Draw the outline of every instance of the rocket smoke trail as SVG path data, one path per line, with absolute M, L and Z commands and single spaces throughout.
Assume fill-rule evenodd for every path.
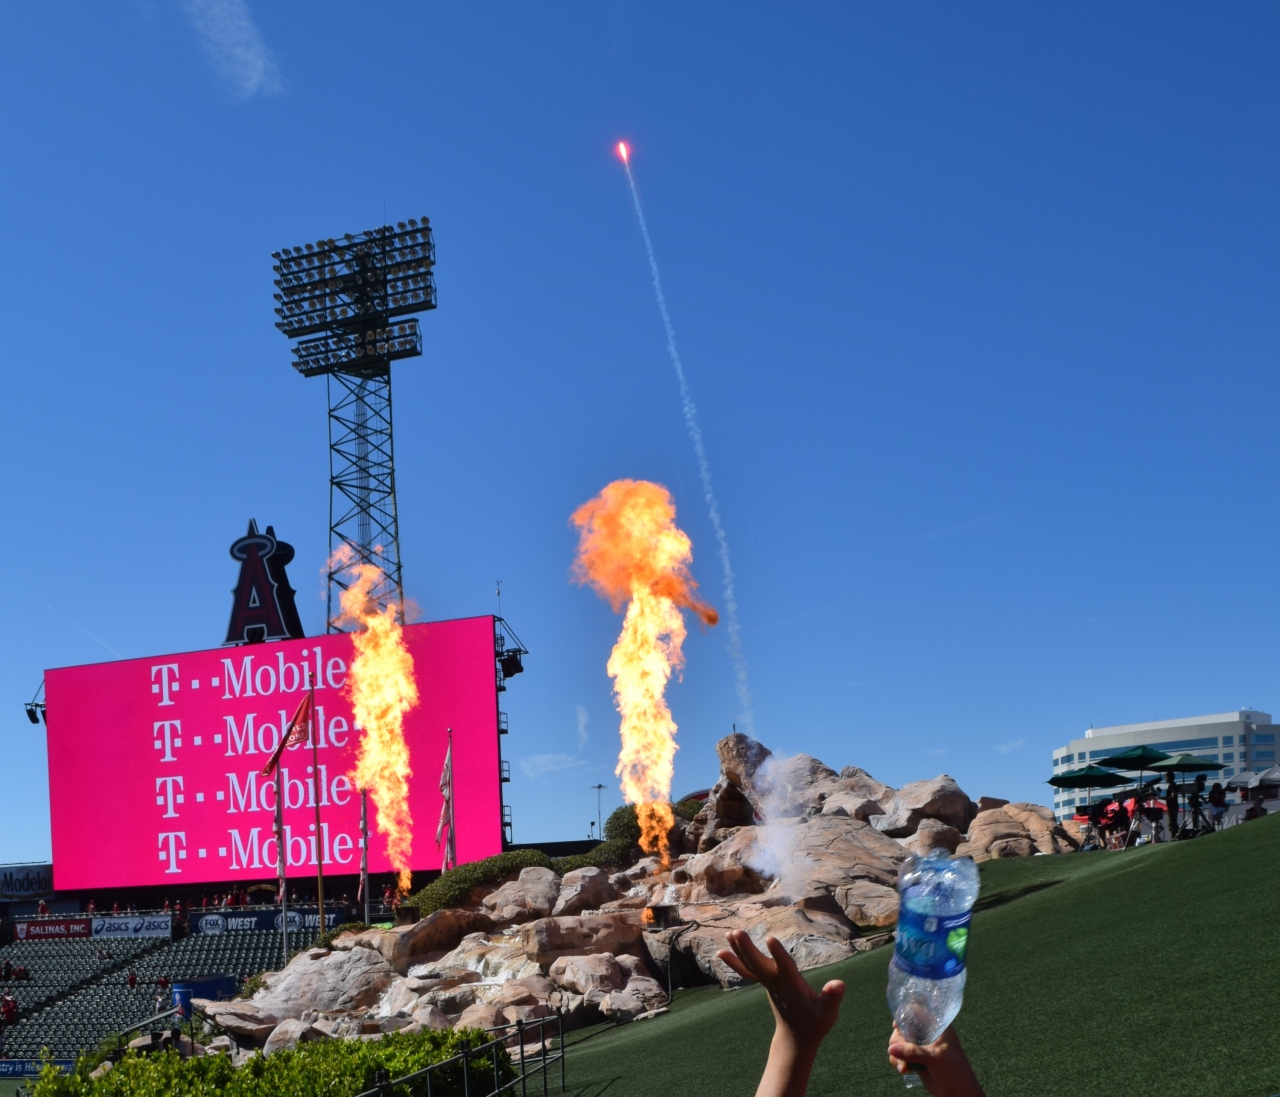
M 648 260 L 657 304 L 665 331 L 668 352 L 677 377 L 686 427 L 694 446 L 705 500 L 717 543 L 722 572 L 727 648 L 735 667 L 735 685 L 741 720 L 748 734 L 754 734 L 753 703 L 748 680 L 748 666 L 743 649 L 734 577 L 726 534 L 723 526 L 703 437 L 679 352 L 637 186 L 629 161 L 630 150 L 626 142 L 618 142 L 617 151 L 624 167 Z

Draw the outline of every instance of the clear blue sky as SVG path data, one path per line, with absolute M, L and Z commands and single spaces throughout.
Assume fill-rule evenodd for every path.
M 1277 201 L 1280 10 L 1273 5 L 831 5 L 634 3 L 538 5 L 142 0 L 0 8 L 2 291 L 7 417 L 8 626 L 0 643 L 1 862 L 49 855 L 44 737 L 21 712 L 46 667 L 218 645 L 236 572 L 226 548 L 252 515 L 298 546 L 293 575 L 308 630 L 320 630 L 328 489 L 324 384 L 297 376 L 272 314 L 272 249 L 427 213 L 436 231 L 440 309 L 424 318 L 425 356 L 395 368 L 397 449 L 406 587 L 432 618 L 494 611 L 494 579 L 504 580 L 503 610 L 533 652 L 507 697 L 516 840 L 585 836 L 600 780 L 613 807 L 616 727 L 604 665 L 620 621 L 588 591 L 570 585 L 571 510 L 616 476 L 653 478 L 674 490 L 705 592 L 720 601 L 718 562 L 614 140 L 629 139 L 690 381 L 700 411 L 735 564 L 759 738 L 775 749 L 863 767 L 892 784 L 949 771 L 971 793 L 1046 800 L 1049 750 L 1089 726 L 1254 706 L 1280 712 L 1277 600 Z M 694 632 L 672 706 L 680 727 L 677 792 L 714 780 L 713 744 L 736 717 L 723 631 Z

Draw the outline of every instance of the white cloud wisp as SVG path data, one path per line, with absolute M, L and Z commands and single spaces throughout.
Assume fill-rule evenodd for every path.
M 278 67 L 255 22 L 245 0 L 183 0 L 183 6 L 217 70 L 239 98 L 247 99 L 258 93 L 271 94 L 281 91 L 283 87 Z

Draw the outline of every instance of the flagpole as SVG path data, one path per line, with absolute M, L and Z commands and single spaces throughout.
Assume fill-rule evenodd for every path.
M 368 803 L 368 797 L 367 790 L 361 790 L 361 813 L 360 822 L 362 839 L 361 862 L 361 886 L 364 901 L 365 925 L 371 924 L 371 897 L 369 889 L 368 864 L 368 852 L 369 844 L 367 807 Z
M 278 848 L 278 873 L 279 881 L 283 956 L 281 968 L 288 964 L 289 956 L 287 892 L 287 840 L 284 828 L 284 793 L 283 768 L 277 765 L 275 773 L 276 779 L 276 833 Z
M 322 796 L 321 773 L 318 761 L 318 736 L 319 730 L 314 701 L 314 682 L 309 667 L 307 677 L 311 704 L 308 716 L 310 723 L 310 734 L 313 757 L 313 794 L 316 820 L 317 894 L 319 916 L 318 933 L 323 934 L 327 928 L 325 916 L 323 866 L 325 851 L 324 835 L 321 820 L 321 802 Z
M 455 817 L 455 803 L 454 761 L 452 757 L 452 727 L 448 731 L 449 785 L 449 834 L 447 848 L 450 868 L 457 868 Z

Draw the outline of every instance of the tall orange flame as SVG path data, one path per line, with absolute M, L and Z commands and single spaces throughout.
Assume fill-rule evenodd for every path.
M 615 612 L 627 605 L 622 630 L 606 667 L 614 683 L 614 701 L 621 715 L 621 748 L 617 769 L 625 799 L 637 806 L 642 848 L 668 862 L 668 834 L 674 822 L 670 799 L 677 726 L 663 695 L 671 676 L 684 668 L 682 646 L 687 633 L 681 609 L 693 610 L 705 624 L 714 625 L 719 617 L 714 608 L 695 597 L 697 585 L 688 571 L 692 558 L 691 539 L 675 525 L 675 507 L 668 489 L 647 481 L 617 480 L 574 512 L 570 521 L 580 530 L 574 577 L 608 600 Z
M 350 550 L 342 545 L 334 558 L 355 579 L 340 597 L 340 623 L 357 627 L 352 636 L 355 652 L 345 689 L 352 703 L 355 723 L 362 730 L 353 777 L 358 787 L 369 792 L 376 807 L 376 828 L 386 838 L 388 858 L 398 873 L 400 893 L 408 893 L 411 877 L 412 820 L 408 804 L 408 785 L 411 774 L 409 751 L 403 733 L 403 717 L 418 701 L 413 662 L 404 641 L 399 608 L 393 604 L 381 609 L 371 596 L 371 591 L 384 577 L 381 569 L 371 563 L 353 563 Z

